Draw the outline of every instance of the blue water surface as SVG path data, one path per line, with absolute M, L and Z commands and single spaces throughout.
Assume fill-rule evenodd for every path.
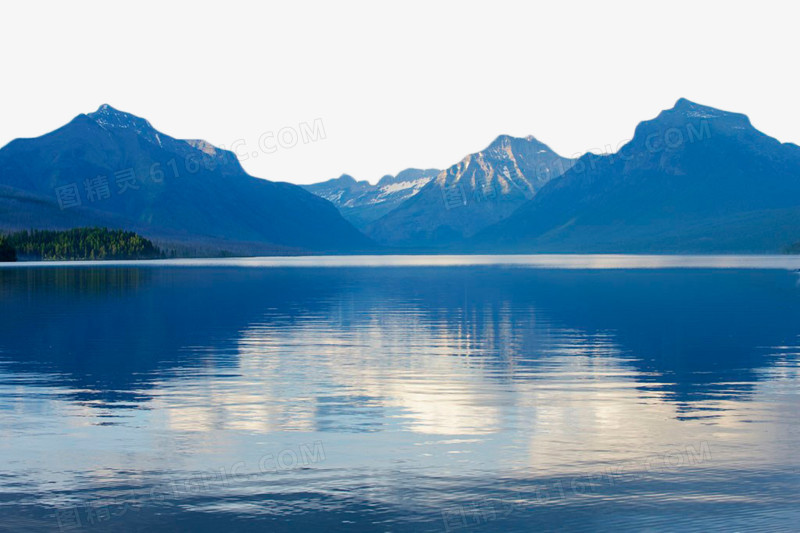
M 387 257 L 272 258 L 101 263 L 4 265 L 0 270 L 0 531 L 618 531 L 798 530 L 800 522 L 800 378 L 800 259 L 792 257 L 570 256 Z

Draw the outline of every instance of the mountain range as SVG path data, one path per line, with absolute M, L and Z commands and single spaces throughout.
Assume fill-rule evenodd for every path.
M 485 149 L 467 156 L 444 171 L 408 169 L 395 176 L 386 176 L 375 185 L 344 175 L 339 178 L 307 186 L 306 189 L 333 202 L 344 216 L 378 243 L 395 248 L 410 250 L 434 250 L 449 247 L 504 219 L 537 193 L 548 181 L 562 174 L 574 164 L 572 160 L 560 156 L 532 136 L 521 138 L 501 135 Z
M 254 178 L 244 171 L 234 154 L 199 140 L 178 140 L 155 130 L 146 120 L 105 105 L 93 113 L 79 115 L 64 127 L 35 139 L 17 139 L 0 149 L 0 230 L 45 229 L 98 226 L 134 231 L 184 255 L 394 252 L 621 252 L 705 253 L 716 252 L 771 253 L 796 249 L 800 236 L 800 147 L 783 143 L 755 129 L 746 116 L 679 99 L 673 107 L 638 125 L 631 140 L 612 155 L 588 153 L 577 159 L 564 158 L 533 137 L 500 136 L 485 149 L 469 155 L 445 170 L 409 169 L 371 184 L 346 175 L 313 185 L 299 186 Z
M 344 217 L 358 228 L 364 230 L 368 224 L 388 213 L 416 194 L 441 171 L 434 169 L 412 169 L 404 170 L 395 176 L 387 175 L 382 177 L 375 186 L 365 180 L 357 181 L 351 176 L 346 174 L 324 182 L 302 186 L 307 190 L 331 202 L 337 207 Z
M 656 118 L 639 124 L 631 141 L 614 154 L 601 155 L 585 154 L 562 176 L 542 188 L 537 195 L 504 220 L 476 235 L 466 248 L 487 251 L 572 252 L 673 252 L 701 253 L 722 252 L 764 253 L 778 252 L 800 239 L 800 147 L 791 143 L 783 143 L 756 130 L 745 115 L 720 110 L 680 99 L 673 108 L 661 112 Z

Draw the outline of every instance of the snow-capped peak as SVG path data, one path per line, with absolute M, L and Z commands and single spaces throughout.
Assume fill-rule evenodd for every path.
M 118 110 L 107 104 L 103 104 L 94 112 L 87 115 L 103 127 L 124 128 L 133 128 L 140 132 L 145 128 L 152 129 L 151 125 L 147 120 L 125 112 Z
M 86 114 L 87 116 L 104 129 L 109 131 L 120 130 L 127 130 L 132 131 L 139 135 L 160 146 L 162 145 L 162 140 L 159 134 L 146 119 L 119 110 L 107 104 L 103 104 L 94 112 Z

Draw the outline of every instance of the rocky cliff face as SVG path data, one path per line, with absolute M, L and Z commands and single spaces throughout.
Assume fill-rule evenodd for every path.
M 564 173 L 573 164 L 572 160 L 560 156 L 533 137 L 517 138 L 504 135 L 499 137 L 484 150 L 467 156 L 463 160 L 440 173 L 415 195 L 366 228 L 366 233 L 381 244 L 418 248 L 433 248 L 451 245 L 505 218 L 532 197 L 548 182 Z

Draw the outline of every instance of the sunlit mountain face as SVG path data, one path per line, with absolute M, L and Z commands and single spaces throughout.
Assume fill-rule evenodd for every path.
M 375 185 L 343 175 L 338 178 L 306 186 L 307 190 L 332 202 L 347 219 L 379 243 L 395 249 L 433 249 L 449 247 L 507 217 L 539 191 L 543 186 L 569 169 L 575 161 L 559 155 L 532 136 L 522 138 L 502 134 L 482 151 L 471 154 L 444 170 L 408 168 L 394 176 L 385 176 Z
M 113 511 L 137 498 L 139 504 L 109 524 L 120 529 L 151 525 L 169 515 L 190 529 L 222 527 L 236 516 L 251 519 L 245 527 L 327 525 L 353 520 L 365 529 L 442 530 L 453 513 L 490 504 L 495 510 L 491 529 L 523 530 L 526 526 L 587 525 L 599 501 L 609 510 L 602 527 L 636 523 L 657 528 L 667 523 L 714 525 L 727 501 L 739 501 L 735 515 L 744 521 L 772 508 L 776 527 L 789 519 L 797 473 L 791 436 L 796 433 L 800 306 L 797 274 L 782 268 L 557 269 L 516 266 L 295 268 L 224 266 L 0 269 L 0 410 L 0 444 L 5 462 L 0 512 L 15 524 L 58 527 L 53 513 L 105 502 Z
M 484 150 L 466 156 L 462 160 L 439 173 L 415 194 L 384 215 L 366 226 L 365 232 L 376 241 L 385 245 L 409 248 L 436 248 L 452 246 L 511 215 L 516 209 L 535 196 L 542 187 L 561 175 L 573 165 L 574 161 L 559 155 L 546 145 L 532 136 L 521 138 L 501 134 Z
M 302 186 L 307 190 L 333 203 L 345 218 L 362 231 L 369 224 L 385 215 L 415 195 L 431 181 L 441 171 L 434 169 L 405 169 L 395 176 L 389 175 L 384 176 L 374 185 L 365 180 L 359 181 L 348 175 L 318 183 Z

